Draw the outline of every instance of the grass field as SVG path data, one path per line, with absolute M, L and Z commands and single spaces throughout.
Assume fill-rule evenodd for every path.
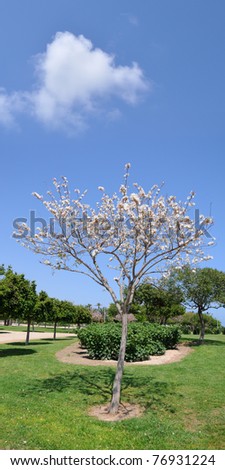
M 193 352 L 179 363 L 157 366 L 136 366 L 125 369 L 122 397 L 124 402 L 140 403 L 146 408 L 143 417 L 112 423 L 102 422 L 88 416 L 88 409 L 95 404 L 104 403 L 110 400 L 110 392 L 115 369 L 111 367 L 84 367 L 61 363 L 54 357 L 57 351 L 71 344 L 74 340 L 69 339 L 52 341 L 48 340 L 33 341 L 26 347 L 20 343 L 0 345 L 0 413 L 1 417 L 0 436 L 0 449 L 163 449 L 225 449 L 225 336 L 208 336 L 204 345 L 193 347 Z

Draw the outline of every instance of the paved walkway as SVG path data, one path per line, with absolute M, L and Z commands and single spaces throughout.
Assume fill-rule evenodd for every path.
M 13 331 L 9 331 L 4 330 L 0 331 L 0 344 L 12 343 L 17 342 L 25 342 L 26 336 L 26 332 Z M 53 332 L 40 333 L 38 332 L 31 332 L 30 335 L 30 340 L 48 339 L 52 339 L 53 337 Z M 57 337 L 57 339 L 69 337 L 75 337 L 75 335 L 71 333 L 57 333 L 56 339 Z

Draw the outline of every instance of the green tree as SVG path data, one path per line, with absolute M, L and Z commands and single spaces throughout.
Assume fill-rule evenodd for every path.
M 56 339 L 57 328 L 57 324 L 63 322 L 64 324 L 73 322 L 72 321 L 72 319 L 75 313 L 75 309 L 73 303 L 65 300 L 61 300 L 53 298 L 49 298 L 47 316 L 47 321 L 52 322 L 54 326 L 53 339 Z
M 11 267 L 8 267 L 5 271 L 3 277 L 0 282 L 0 307 L 1 313 L 5 319 L 9 320 L 12 319 L 17 319 L 19 318 L 26 321 L 27 325 L 26 344 L 29 344 L 30 328 L 32 319 L 34 319 L 36 314 L 35 310 L 35 306 L 37 299 L 36 289 L 36 285 L 34 281 L 27 280 L 23 274 L 18 274 L 13 271 Z
M 193 312 L 186 312 L 184 315 L 176 317 L 170 319 L 169 324 L 174 324 L 179 325 L 184 334 L 190 334 L 188 333 L 196 334 L 200 333 L 201 326 L 198 314 Z M 209 334 L 217 334 L 222 332 L 222 326 L 220 321 L 219 321 L 211 315 L 207 313 L 208 314 L 203 314 L 203 317 L 205 325 L 205 332 Z
M 116 316 L 118 314 L 118 310 L 116 304 L 114 303 L 110 303 L 110 305 L 108 307 L 107 311 L 107 315 L 109 319 L 109 320 L 113 320 Z
M 92 322 L 92 318 L 90 310 L 84 306 L 80 305 L 75 305 L 74 308 L 74 323 L 76 323 L 80 329 L 80 325 L 85 324 L 89 324 Z
M 168 280 L 163 278 L 158 281 L 157 284 L 153 285 L 149 282 L 145 282 L 140 285 L 135 292 L 133 306 L 134 311 L 130 310 L 135 314 L 135 306 L 138 313 L 137 307 L 138 305 L 145 309 L 145 315 L 147 320 L 151 322 L 157 322 L 161 324 L 166 324 L 169 318 L 183 314 L 185 310 L 182 304 L 183 296 L 181 289 L 176 284 L 173 278 L 169 276 Z M 144 316 L 142 310 L 142 315 Z
M 197 311 L 201 327 L 200 330 L 200 342 L 204 341 L 205 329 L 204 313 L 210 309 L 224 307 L 225 303 L 225 273 L 212 268 L 204 268 L 202 269 L 198 268 L 194 270 L 189 267 L 186 267 L 177 274 L 177 280 L 183 292 L 186 305 Z
M 0 265 L 0 276 L 4 275 L 5 271 L 4 265 Z
M 0 275 L 3 277 L 0 281 L 0 314 L 4 321 L 4 325 L 8 325 L 11 319 L 16 317 L 18 310 L 19 305 L 18 304 L 18 290 L 16 286 L 16 274 L 12 272 L 12 268 L 9 266 L 6 270 L 2 265 L 0 269 Z
M 25 279 L 24 275 L 21 275 L 19 285 L 19 303 L 20 307 L 19 308 L 20 312 L 18 316 L 21 320 L 27 321 L 27 328 L 26 339 L 25 344 L 28 345 L 30 340 L 30 330 L 32 321 L 37 321 L 37 313 L 35 308 L 37 300 L 36 285 L 35 281 L 30 281 Z
M 52 313 L 53 307 L 53 299 L 49 297 L 47 293 L 43 290 L 39 293 L 35 307 L 36 317 L 39 322 L 45 322 L 49 321 L 50 318 Z

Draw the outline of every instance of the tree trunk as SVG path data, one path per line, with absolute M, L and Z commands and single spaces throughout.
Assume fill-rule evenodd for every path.
M 27 326 L 27 331 L 25 345 L 28 345 L 29 343 L 30 335 L 30 331 L 31 321 L 32 320 L 28 319 Z
M 53 338 L 55 341 L 56 337 L 56 333 L 57 321 L 55 321 L 54 324 L 54 331 Z
M 200 334 L 199 341 L 202 342 L 204 341 L 205 333 L 205 324 L 202 311 L 200 310 L 202 309 L 198 309 L 198 313 L 200 322 Z
M 114 414 L 116 414 L 118 410 L 120 402 L 121 388 L 122 379 L 124 366 L 124 361 L 126 349 L 127 335 L 127 330 L 128 316 L 127 312 L 122 314 L 122 331 L 120 347 L 119 355 L 117 364 L 117 368 L 115 377 L 113 385 L 112 398 L 111 403 L 109 409 L 109 413 Z

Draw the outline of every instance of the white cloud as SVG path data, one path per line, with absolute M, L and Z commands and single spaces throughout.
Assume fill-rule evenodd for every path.
M 21 111 L 23 106 L 21 96 L 19 93 L 14 93 L 10 95 L 7 94 L 4 88 L 0 88 L 0 124 L 5 125 L 3 126 L 9 127 L 13 126 L 16 124 L 15 117 L 16 114 Z
M 43 123 L 54 128 L 66 128 L 72 130 L 78 130 L 86 126 L 89 117 L 101 113 L 108 114 L 111 110 L 110 100 L 114 97 L 132 105 L 138 103 L 140 97 L 151 85 L 145 80 L 143 72 L 136 62 L 129 66 L 117 66 L 113 56 L 98 48 L 94 48 L 92 43 L 83 36 L 77 36 L 68 32 L 57 33 L 52 42 L 47 45 L 46 52 L 35 56 L 36 82 L 31 93 L 26 92 L 9 95 L 0 90 L 0 122 L 4 124 L 13 124 L 14 116 L 18 111 L 30 113 Z

